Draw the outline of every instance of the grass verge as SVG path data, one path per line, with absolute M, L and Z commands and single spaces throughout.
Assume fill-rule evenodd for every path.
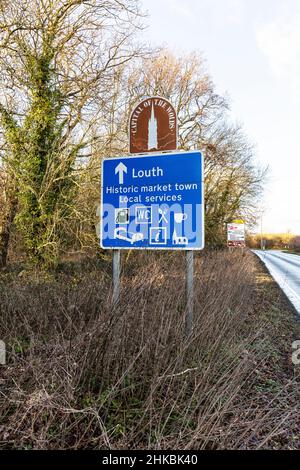
M 224 252 L 204 253 L 196 258 L 195 281 L 195 314 L 193 334 L 185 336 L 185 301 L 184 254 L 135 252 L 123 258 L 121 302 L 117 308 L 111 309 L 111 276 L 109 263 L 92 261 L 63 266 L 58 273 L 50 274 L 35 273 L 17 270 L 0 276 L 0 337 L 7 345 L 7 365 L 0 368 L 0 447 L 26 449 L 167 449 L 188 449 L 299 448 L 299 366 L 293 366 L 291 359 L 293 339 L 300 339 L 299 325 L 284 297 L 254 255 Z

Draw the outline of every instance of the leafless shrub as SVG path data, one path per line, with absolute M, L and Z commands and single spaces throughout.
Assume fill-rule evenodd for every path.
M 254 425 L 252 413 L 241 412 L 240 403 L 243 387 L 259 366 L 252 348 L 262 331 L 263 323 L 253 326 L 252 318 L 255 307 L 255 291 L 254 262 L 251 254 L 227 253 L 223 252 L 203 255 L 196 258 L 196 287 L 194 328 L 190 337 L 185 334 L 185 297 L 184 256 L 180 254 L 152 254 L 147 253 L 124 255 L 122 278 L 122 300 L 117 308 L 111 309 L 111 280 L 109 270 L 91 264 L 86 272 L 60 273 L 56 278 L 26 278 L 25 272 L 16 280 L 0 282 L 0 320 L 1 336 L 8 346 L 8 363 L 2 374 L 0 443 L 2 448 L 154 448 L 236 448 L 251 447 L 251 439 L 257 435 L 257 424 L 268 416 L 269 410 L 261 411 Z M 272 416 L 270 433 L 256 438 L 255 447 L 264 446 L 274 429 Z M 256 405 L 250 399 L 248 411 Z M 281 414 L 277 425 L 287 417 Z M 258 357 L 264 361 L 265 352 Z

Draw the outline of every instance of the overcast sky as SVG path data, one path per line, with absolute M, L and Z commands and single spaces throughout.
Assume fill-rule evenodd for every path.
M 300 0 L 142 0 L 143 5 L 150 15 L 146 35 L 154 45 L 164 44 L 175 52 L 187 52 L 196 50 L 203 53 L 207 61 L 207 67 L 220 94 L 229 93 L 233 119 L 242 123 L 250 140 L 256 144 L 257 156 L 261 164 L 269 164 L 270 172 L 264 198 L 265 212 L 263 223 L 265 231 L 285 231 L 289 229 L 300 234 L 300 209 L 298 209 L 300 197 L 300 160 L 298 140 L 300 123 Z

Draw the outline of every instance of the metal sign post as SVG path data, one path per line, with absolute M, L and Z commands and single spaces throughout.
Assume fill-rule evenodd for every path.
M 186 286 L 187 306 L 186 329 L 186 335 L 188 336 L 191 334 L 193 326 L 194 302 L 194 253 L 190 250 L 186 250 Z
M 113 290 L 112 301 L 114 308 L 119 303 L 120 293 L 120 250 L 113 250 Z

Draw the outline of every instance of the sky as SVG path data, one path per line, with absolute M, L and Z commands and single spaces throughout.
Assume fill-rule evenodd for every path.
M 262 203 L 263 213 L 263 232 L 285 232 L 289 230 L 300 235 L 300 210 L 297 205 L 300 198 L 300 160 L 298 140 L 300 123 L 300 0 L 142 0 L 143 9 L 149 12 L 148 27 L 143 36 L 154 45 L 164 45 L 177 54 L 186 52 L 197 51 L 203 54 L 207 62 L 207 68 L 215 84 L 217 92 L 230 97 L 231 117 L 234 122 L 242 123 L 249 140 L 255 144 L 257 160 L 262 165 L 268 165 L 269 171 Z

